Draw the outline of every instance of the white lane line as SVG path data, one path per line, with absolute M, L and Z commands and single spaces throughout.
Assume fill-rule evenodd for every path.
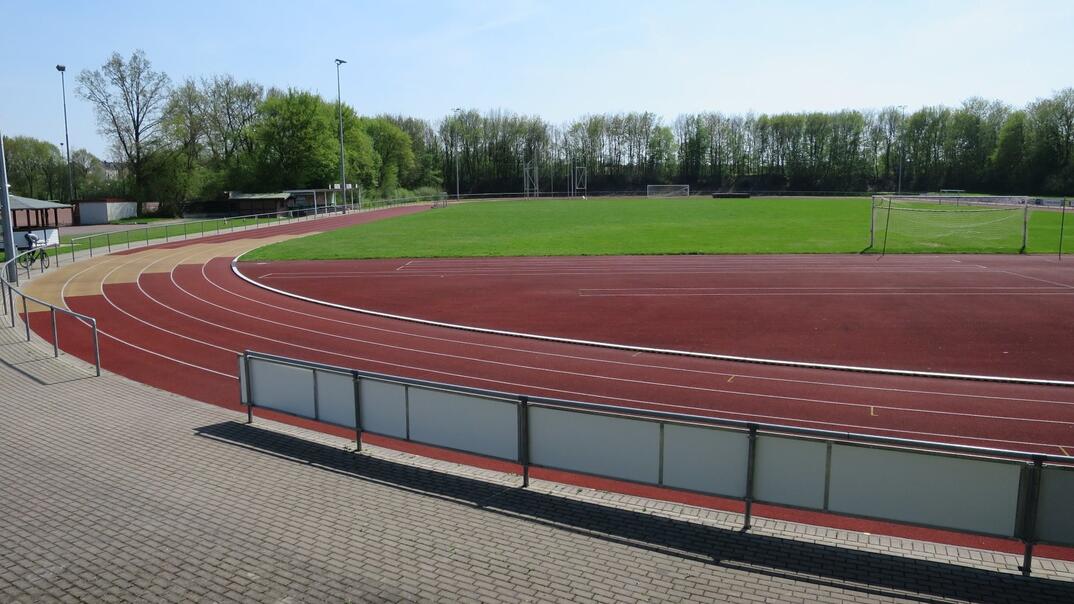
M 532 388 L 545 391 L 560 392 L 571 394 L 580 394 L 603 399 L 624 401 L 653 406 L 698 410 L 706 410 L 705 408 L 692 405 L 673 405 L 648 401 L 634 401 L 630 399 L 552 389 L 547 387 L 525 384 L 514 384 L 519 386 Z M 143 348 L 115 338 L 124 344 L 136 349 L 185 365 L 219 374 L 218 372 L 184 362 Z M 782 418 L 794 421 L 824 425 L 836 425 L 878 430 L 874 427 L 840 424 L 823 421 L 806 420 L 798 418 Z M 961 435 L 945 435 L 952 438 L 974 440 L 985 442 L 1009 442 L 1016 443 L 1019 441 L 1008 441 L 979 437 L 972 437 Z M 512 383 L 499 380 L 493 380 L 467 375 L 456 375 L 461 377 L 486 382 L 511 385 Z M 728 414 L 755 417 L 766 417 L 774 419 L 781 419 L 777 416 L 764 416 L 754 413 L 744 413 L 729 411 L 724 411 Z M 889 429 L 878 429 L 895 433 L 915 433 L 934 436 L 939 436 L 936 434 L 915 432 L 907 430 Z M 447 373 L 423 368 L 413 368 L 430 373 Z M 375 363 L 401 366 L 374 360 L 370 360 Z M 99 284 L 103 295 L 104 278 Z M 1021 443 L 1032 445 L 1038 445 L 1041 443 Z M 203 263 L 201 272 L 205 275 Z M 226 377 L 235 377 L 225 374 L 220 374 Z M 65 290 L 70 280 L 63 286 Z M 721 411 L 708 409 L 708 411 L 720 412 Z M 174 274 L 174 267 L 171 273 Z
M 411 270 L 407 271 L 389 270 L 305 272 L 272 272 L 254 277 L 258 279 L 300 279 L 325 278 L 405 277 L 414 278 L 447 275 L 469 277 L 480 277 L 489 276 L 509 278 L 525 278 L 537 276 L 575 276 L 579 277 L 613 275 L 717 275 L 834 274 L 842 275 L 857 274 L 867 275 L 888 274 L 906 274 L 910 275 L 933 274 L 978 274 L 984 271 L 939 270 L 916 271 L 879 269 L 873 270 L 864 268 L 836 273 L 825 270 L 793 269 L 783 270 L 716 270 L 705 268 L 694 269 L 679 267 L 672 269 L 620 270 L 604 269 L 597 267 L 590 269 L 575 269 L 554 271 L 544 270 L 525 271 L 511 270 L 498 271 L 486 270 Z
M 335 335 L 245 314 L 201 298 L 178 284 L 174 279 L 174 267 L 171 272 L 171 283 L 188 297 L 219 309 L 251 319 L 280 326 L 286 329 L 304 331 L 372 346 L 392 349 L 422 355 L 434 356 L 543 373 L 553 373 L 600 381 L 608 381 L 719 394 L 736 397 L 752 397 L 819 405 L 829 405 L 856 408 L 868 408 L 868 404 L 722 389 L 617 377 L 525 365 L 430 351 L 373 341 Z M 197 317 L 166 305 L 142 290 L 147 297 L 163 307 L 194 320 L 216 328 L 294 348 L 355 361 L 378 363 L 436 373 L 443 373 L 429 368 L 393 363 L 299 344 L 256 334 Z M 1006 416 L 890 406 L 875 406 L 886 410 L 990 420 L 997 420 L 1049 424 L 1074 425 L 1074 422 L 1036 418 Z M 545 388 L 538 384 L 524 384 L 529 388 Z M 574 391 L 575 395 L 592 396 L 594 394 Z M 463 377 L 486 380 L 470 374 Z
M 1074 401 L 1064 401 L 1013 396 L 988 395 L 968 393 L 946 392 L 821 381 L 792 378 L 782 378 L 752 374 L 744 374 L 739 370 L 733 373 L 729 372 L 706 370 L 580 356 L 468 341 L 385 328 L 332 318 L 292 309 L 285 311 L 293 315 L 308 317 L 316 320 L 395 335 L 416 338 L 445 343 L 572 360 L 623 366 L 629 368 L 642 368 L 720 377 L 734 375 L 740 378 L 800 385 L 856 389 L 889 393 L 910 394 L 940 397 L 952 397 L 999 401 L 1064 405 L 1074 405 Z M 277 306 L 240 294 L 222 286 L 207 275 L 204 264 L 200 270 L 206 282 L 231 296 L 275 310 L 283 310 Z M 300 330 L 307 329 L 285 324 Z M 998 386 L 1011 387 L 1009 383 Z M 635 352 L 632 357 L 641 353 Z
M 882 296 L 943 296 L 947 297 L 962 296 L 1067 296 L 1074 295 L 1074 291 L 1063 291 L 1005 292 L 992 291 L 988 292 L 908 292 L 904 291 L 878 292 L 788 292 L 715 293 L 584 293 L 584 290 L 578 290 L 578 297 L 606 298 L 627 297 L 772 297 L 790 296 L 799 297 L 842 297 L 865 296 L 875 297 Z
M 706 359 L 822 370 L 834 370 L 884 375 L 965 380 L 987 382 L 1003 382 L 1021 384 L 1047 386 L 1074 387 L 1074 381 L 996 376 L 858 366 L 742 356 L 738 355 L 707 353 L 642 346 L 626 345 L 609 342 L 586 340 L 479 327 L 438 321 L 348 306 L 318 299 L 275 288 L 247 276 L 238 269 L 240 256 L 231 261 L 232 272 L 241 279 L 257 287 L 285 296 L 324 306 L 373 316 L 472 332 L 515 337 L 526 339 L 631 351 L 638 351 Z
M 228 378 L 238 380 L 237 376 L 232 375 L 191 363 L 186 362 L 164 354 L 139 346 L 112 334 L 109 332 L 99 327 L 98 330 L 99 334 L 138 351 L 188 367 Z M 92 265 L 74 274 L 65 281 L 61 289 L 61 297 L 64 301 L 64 305 L 69 307 L 66 303 L 66 291 L 67 287 L 72 280 L 79 275 L 95 267 Z M 103 295 L 103 278 L 100 283 L 100 287 Z

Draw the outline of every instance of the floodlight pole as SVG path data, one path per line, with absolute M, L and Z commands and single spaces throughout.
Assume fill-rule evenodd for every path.
M 343 196 L 343 203 L 345 207 L 347 203 L 346 192 L 345 166 L 344 143 L 344 136 L 341 99 L 340 66 L 347 61 L 336 58 L 335 62 L 337 70 L 337 107 L 339 122 L 339 132 L 340 154 L 339 167 L 341 192 Z
M 900 159 L 898 177 L 898 187 L 897 192 L 900 196 L 902 192 L 903 171 L 903 167 L 905 159 L 905 140 L 900 136 Z M 906 108 L 906 106 L 899 106 L 901 116 Z
M 1067 200 L 1064 198 L 1061 202 L 1061 220 L 1059 236 L 1059 245 L 1058 258 L 1061 262 L 1063 254 L 1063 244 L 1065 225 L 1065 218 L 1066 214 Z
M 5 259 L 10 260 L 15 259 L 15 252 L 12 223 L 12 214 L 9 197 L 5 155 L 2 134 L 0 134 L 0 207 L 2 228 L 3 244 Z M 9 262 L 6 278 L 9 282 L 13 282 L 17 279 L 15 262 Z
M 69 195 L 68 202 L 73 202 L 74 197 L 71 156 L 71 150 L 69 140 L 68 121 L 66 105 L 65 78 L 65 73 L 66 67 L 59 63 L 55 68 L 61 73 L 61 85 L 63 104 L 66 155 L 67 167 L 68 191 Z
M 456 199 L 457 203 L 461 199 L 460 194 L 460 180 L 459 157 L 457 127 L 458 129 L 458 121 L 462 111 L 463 110 L 457 107 L 452 109 L 456 117 L 452 130 L 454 135 L 453 148 L 455 159 L 455 169 Z

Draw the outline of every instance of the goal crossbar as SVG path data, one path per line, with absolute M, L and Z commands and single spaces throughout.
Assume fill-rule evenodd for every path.
M 666 197 L 687 197 L 691 194 L 689 185 L 670 184 L 672 185 L 647 185 L 646 193 L 647 197 L 663 198 Z

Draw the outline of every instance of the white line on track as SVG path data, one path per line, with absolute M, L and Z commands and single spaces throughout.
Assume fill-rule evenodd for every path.
M 853 408 L 877 408 L 896 412 L 963 417 L 978 419 L 1065 425 L 1074 425 L 1074 422 L 1037 418 L 983 414 L 877 405 L 724 389 L 625 378 L 533 366 L 432 351 L 343 336 L 319 331 L 245 314 L 207 300 L 182 287 L 174 280 L 174 268 L 171 272 L 171 283 L 186 295 L 203 303 L 246 318 L 264 322 L 290 329 L 308 332 L 328 337 L 419 354 L 465 360 L 477 363 L 527 370 L 543 373 L 554 373 L 589 379 L 610 381 L 735 396 L 780 400 L 818 405 L 828 405 Z M 149 299 L 184 316 L 217 328 L 295 348 L 362 362 L 372 362 L 392 366 L 441 374 L 445 372 L 422 367 L 400 364 L 297 344 L 233 328 L 179 311 L 160 302 L 142 290 Z M 507 383 L 476 376 L 448 373 L 454 377 L 463 377 L 499 383 Z M 573 395 L 586 397 L 601 396 L 591 392 L 563 391 Z M 547 389 L 539 384 L 517 384 L 512 381 L 511 385 L 537 389 Z M 202 264 L 202 275 L 207 278 Z M 648 400 L 647 404 L 660 404 Z
M 672 407 L 686 409 L 708 411 L 714 413 L 723 413 L 747 416 L 758 417 L 758 415 L 753 413 L 742 413 L 730 411 L 715 410 L 689 405 L 673 405 L 649 401 L 625 399 L 620 397 L 612 397 L 596 394 L 557 390 L 541 386 L 528 384 L 516 384 L 499 380 L 491 380 L 471 375 L 449 374 L 456 377 L 460 377 L 499 384 L 503 384 L 519 386 L 525 388 L 533 388 L 545 391 L 562 392 L 568 394 L 580 395 L 618 401 L 631 402 L 639 404 L 666 407 Z M 976 440 L 984 442 L 1008 442 L 1017 443 L 1020 441 L 1005 441 L 1000 439 L 973 437 L 963 435 L 951 434 L 945 435 L 930 433 L 915 432 L 910 430 L 898 429 L 878 429 L 893 432 L 910 433 L 914 433 L 933 436 L 943 436 L 949 438 Z M 797 418 L 785 418 L 773 416 L 762 416 L 767 418 L 808 423 L 815 423 L 821 425 L 838 425 L 867 430 L 877 430 L 878 428 L 871 426 L 857 426 L 846 424 L 837 424 L 832 422 L 808 420 Z M 111 334 L 105 334 L 120 342 L 135 349 L 150 353 L 155 355 L 164 357 L 184 365 L 189 366 L 219 374 L 220 372 L 190 364 L 143 348 L 110 335 Z M 776 398 L 787 398 L 791 400 L 797 400 L 813 402 L 821 404 L 832 404 L 841 405 L 862 406 L 855 403 L 848 403 L 837 401 L 825 401 L 817 399 L 802 399 L 795 397 L 782 397 L 775 395 L 767 395 Z M 993 416 L 974 414 L 965 414 L 974 417 L 1003 419 L 1008 420 L 1013 419 L 1027 421 L 1035 421 L 1035 420 L 1023 418 L 1008 418 L 1001 416 Z M 236 295 L 228 290 L 219 286 L 209 278 L 205 272 L 205 264 L 201 266 L 203 277 L 215 286 L 220 289 Z M 408 367 L 420 371 L 443 374 L 447 372 L 437 371 L 419 367 Z M 729 391 L 728 394 L 750 396 L 766 396 L 750 393 L 745 393 L 733 391 Z M 187 337 L 188 339 L 219 348 L 223 348 L 200 340 Z M 592 376 L 588 374 L 575 374 L 603 379 L 608 379 L 604 376 Z M 963 395 L 944 393 L 934 393 L 946 396 L 965 396 Z M 384 344 L 369 341 L 370 345 L 383 346 Z M 669 368 L 658 366 L 654 366 L 654 368 L 680 370 L 677 368 Z M 1054 420 L 1040 420 L 1049 423 L 1066 423 L 1064 422 L 1054 422 Z M 986 398 L 1007 399 L 1009 397 L 979 397 Z M 370 362 L 385 364 L 375 359 L 369 359 Z M 922 410 L 912 409 L 908 409 L 909 412 L 919 412 Z M 785 381 L 780 378 L 757 378 L 760 379 L 776 379 L 781 381 Z M 100 285 L 103 296 L 103 287 L 104 279 L 103 278 Z M 600 362 L 607 362 L 599 359 L 585 359 Z M 549 371 L 544 368 L 531 368 L 542 371 Z M 900 389 L 894 389 L 880 388 L 884 390 L 898 391 Z M 284 324 L 288 328 L 294 329 L 297 327 Z M 454 358 L 460 358 L 456 355 L 444 355 Z M 171 276 L 174 284 L 174 267 Z M 190 292 L 183 290 L 186 295 L 191 296 Z M 65 283 L 63 292 L 61 294 L 65 293 L 67 283 Z M 842 387 L 850 385 L 837 384 L 833 384 Z M 1042 443 L 1020 443 L 1023 444 L 1034 444 L 1038 445 Z M 669 384 L 672 387 L 680 387 L 679 385 Z M 534 353 L 531 351 L 526 351 L 514 349 L 523 352 Z M 893 410 L 900 410 L 900 408 L 890 407 Z M 125 311 L 119 309 L 122 313 L 130 315 Z M 225 374 L 220 374 L 233 378 L 235 377 Z M 941 412 L 929 411 L 936 413 L 948 413 L 946 412 Z M 1067 404 L 1069 403 L 1056 402 L 1059 404 Z M 171 333 L 175 333 L 168 330 L 162 330 Z M 319 350 L 306 347 L 305 348 L 312 350 Z M 331 354 L 331 351 L 321 351 Z M 620 363 L 623 364 L 634 365 L 631 363 Z M 201 320 L 207 323 L 212 324 L 211 322 Z M 237 331 L 232 329 L 224 327 L 232 331 Z M 519 367 L 530 368 L 527 366 L 521 366 Z M 651 383 L 641 381 L 640 383 Z M 115 306 L 110 300 L 109 303 Z M 796 380 L 785 380 L 788 381 L 798 381 Z M 426 352 L 420 350 L 416 352 Z M 866 387 L 871 389 L 876 387 Z M 661 383 L 652 383 L 658 385 Z M 570 373 L 574 374 L 574 372 L 565 372 Z M 160 303 L 154 299 L 155 302 Z M 290 343 L 283 343 L 290 345 Z M 145 268 L 141 271 L 144 272 Z M 247 334 L 252 335 L 257 336 L 253 334 Z
M 218 375 L 231 379 L 238 379 L 236 376 L 177 359 L 171 356 L 163 354 L 157 352 L 132 343 L 116 336 L 105 330 L 98 328 L 99 334 L 131 348 L 190 368 L 196 369 Z M 64 306 L 67 306 L 65 293 L 68 285 L 74 278 L 90 269 L 95 267 L 90 266 L 76 273 L 67 279 L 61 289 L 61 300 L 64 300 Z M 100 287 L 101 295 L 104 296 L 104 279 L 102 278 L 100 282 Z
M 734 375 L 741 378 L 809 386 L 820 386 L 908 394 L 1017 402 L 1065 405 L 1074 405 L 1074 401 L 1062 401 L 1014 396 L 1003 396 L 946 392 L 823 381 L 808 380 L 797 378 L 783 378 L 743 373 L 742 368 L 732 372 L 707 370 L 579 356 L 455 339 L 375 326 L 332 318 L 321 315 L 294 310 L 288 310 L 293 315 L 307 317 L 322 321 L 385 333 L 457 345 L 485 348 L 510 352 L 629 367 L 723 377 Z M 207 283 L 234 297 L 276 310 L 281 309 L 277 306 L 237 293 L 220 285 L 208 277 L 203 264 L 200 271 Z M 632 354 L 632 358 L 644 353 L 639 352 Z M 291 325 L 295 329 L 305 329 Z

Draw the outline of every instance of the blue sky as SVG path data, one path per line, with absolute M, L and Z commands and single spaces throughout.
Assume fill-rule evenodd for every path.
M 58 62 L 68 65 L 68 97 L 72 145 L 104 155 L 108 147 L 97 131 L 92 109 L 74 93 L 74 77 L 82 69 L 99 67 L 113 50 L 126 55 L 138 47 L 175 81 L 222 72 L 280 87 L 297 87 L 335 98 L 335 56 L 349 60 L 343 71 L 343 99 L 365 114 L 398 113 L 437 119 L 456 106 L 537 114 L 557 123 L 588 113 L 650 110 L 670 121 L 680 113 L 707 110 L 738 113 L 956 104 L 975 94 L 1020 105 L 1074 84 L 1074 0 L 974 1 L 694 1 L 576 0 L 572 2 L 527 0 L 359 1 L 90 1 L 0 0 L 5 50 L 0 71 L 0 129 L 7 135 L 24 134 L 62 143 L 63 129 Z

